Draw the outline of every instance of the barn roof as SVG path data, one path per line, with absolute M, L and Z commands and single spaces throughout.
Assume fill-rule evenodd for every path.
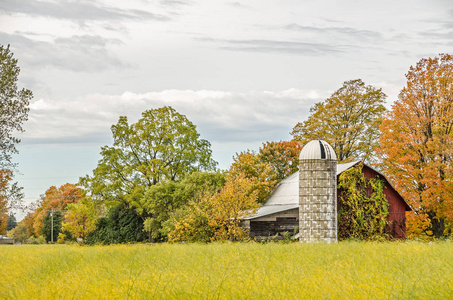
M 299 170 L 284 179 L 279 183 L 274 191 L 267 200 L 264 205 L 259 208 L 256 214 L 247 217 L 244 219 L 249 220 L 254 219 L 268 215 L 293 209 L 298 208 L 299 204 Z M 361 161 L 357 161 L 348 163 L 337 164 L 337 176 L 357 164 L 361 163 Z M 376 172 L 388 181 L 381 173 L 372 168 L 367 165 L 368 167 Z M 395 188 L 389 182 L 393 189 Z

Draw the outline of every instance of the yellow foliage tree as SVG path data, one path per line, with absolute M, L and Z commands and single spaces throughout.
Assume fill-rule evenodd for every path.
M 71 203 L 67 205 L 67 212 L 65 216 L 65 220 L 62 226 L 62 231 L 66 231 L 70 233 L 75 238 L 79 238 L 84 240 L 88 234 L 95 230 L 96 211 L 92 202 L 85 198 L 76 203 Z
M 330 144 L 334 149 L 337 155 L 339 162 L 348 162 L 356 160 L 372 161 L 374 152 L 379 136 L 379 126 L 381 123 L 382 114 L 385 110 L 384 104 L 386 96 L 381 90 L 369 85 L 367 87 L 362 80 L 358 79 L 344 82 L 343 86 L 332 94 L 329 98 L 322 102 L 316 104 L 310 110 L 311 114 L 306 121 L 297 124 L 293 129 L 292 134 L 295 140 L 300 142 L 304 145 L 312 140 L 319 139 L 324 140 Z
M 199 202 L 192 202 L 186 207 L 177 211 L 169 221 L 170 225 L 169 227 L 168 238 L 170 242 L 186 241 L 193 242 L 199 241 L 203 242 L 218 241 L 238 241 L 248 238 L 248 233 L 240 224 L 244 217 L 255 212 L 259 205 L 257 201 L 257 195 L 258 191 L 253 189 L 253 181 L 242 175 L 233 178 L 231 177 L 227 178 L 226 184 L 220 192 L 212 196 L 203 197 Z
M 228 173 L 230 177 L 238 177 L 243 176 L 247 177 L 251 184 L 251 188 L 257 192 L 258 201 L 263 203 L 273 190 L 278 182 L 277 174 L 270 164 L 261 160 L 259 154 L 249 150 L 236 155 Z

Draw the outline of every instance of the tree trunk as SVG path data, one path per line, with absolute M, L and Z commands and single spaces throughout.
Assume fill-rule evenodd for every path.
M 431 228 L 432 234 L 435 238 L 439 238 L 443 236 L 444 236 L 445 224 L 445 219 L 436 217 L 436 213 L 432 211 L 428 212 L 428 214 L 431 224 Z

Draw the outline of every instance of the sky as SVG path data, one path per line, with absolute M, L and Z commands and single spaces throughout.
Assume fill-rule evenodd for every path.
M 326 99 L 346 81 L 359 78 L 369 85 L 383 89 L 389 109 L 405 84 L 405 73 L 422 58 L 434 57 L 440 53 L 453 53 L 453 0 L 416 1 L 412 0 L 352 1 L 316 0 L 252 0 L 248 1 L 146 0 L 111 1 L 88 0 L 72 1 L 1 0 L 0 5 L 0 44 L 9 45 L 21 69 L 18 87 L 32 90 L 34 97 L 30 105 L 29 119 L 24 125 L 25 132 L 18 134 L 22 141 L 18 146 L 19 154 L 13 158 L 20 164 L 15 179 L 24 189 L 26 204 L 35 201 L 51 186 L 77 182 L 79 178 L 91 173 L 100 158 L 100 147 L 112 144 L 110 127 L 123 115 L 131 122 L 136 122 L 144 110 L 170 105 L 195 124 L 202 138 L 210 142 L 214 158 L 222 169 L 228 169 L 235 154 L 248 149 L 256 150 L 266 141 L 290 140 L 292 127 L 308 118 L 310 106 Z

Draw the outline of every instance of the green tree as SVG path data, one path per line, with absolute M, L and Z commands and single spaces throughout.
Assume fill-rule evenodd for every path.
M 171 181 L 161 182 L 149 188 L 141 200 L 142 202 L 141 206 L 149 217 L 145 221 L 144 226 L 146 231 L 150 233 L 150 240 L 165 240 L 167 237 L 167 232 L 163 225 L 170 217 L 175 210 L 186 205 L 191 201 L 198 202 L 204 196 L 212 195 L 221 190 L 225 183 L 225 175 L 220 172 L 194 172 L 189 175 L 180 182 Z
M 142 118 L 135 123 L 129 124 L 126 116 L 120 117 L 118 123 L 112 126 L 113 146 L 104 146 L 101 150 L 101 159 L 93 172 L 93 176 L 87 176 L 81 179 L 80 183 L 91 193 L 92 197 L 114 206 L 121 202 L 133 207 L 139 207 L 139 201 L 148 187 L 152 186 L 162 181 L 176 181 L 181 179 L 191 172 L 197 171 L 214 170 L 217 163 L 212 159 L 210 145 L 208 141 L 201 139 L 196 127 L 187 118 L 170 107 L 164 107 L 156 109 L 151 109 L 142 113 Z
M 126 207 L 124 203 L 110 209 L 106 217 L 101 217 L 96 220 L 96 229 L 87 235 L 85 242 L 90 245 L 97 244 L 113 244 L 118 243 L 141 242 L 146 241 L 148 237 L 146 232 L 144 230 L 142 217 L 133 209 Z
M 26 226 L 23 222 L 19 222 L 19 224 L 15 227 L 14 228 L 7 232 L 7 236 L 11 238 L 14 238 L 15 242 L 25 243 L 26 241 L 30 236 L 27 231 L 27 227 Z
M 16 227 L 17 226 L 17 222 L 15 217 L 14 214 L 10 214 L 8 217 L 7 222 L 6 230 L 9 231 Z
M 316 139 L 326 140 L 335 150 L 339 162 L 348 162 L 359 159 L 368 162 L 373 161 L 373 154 L 379 139 L 379 127 L 382 121 L 382 115 L 385 110 L 384 104 L 386 96 L 381 90 L 369 85 L 367 86 L 359 79 L 344 82 L 342 87 L 333 93 L 331 97 L 322 102 L 316 103 L 310 110 L 311 114 L 306 121 L 297 124 L 293 129 L 292 134 L 294 139 L 300 142 L 304 145 L 310 141 Z
M 62 211 L 58 210 L 48 210 L 43 222 L 42 232 L 45 237 L 47 243 L 48 242 L 57 242 L 59 233 L 61 232 L 62 227 L 62 223 L 64 219 Z
M 17 86 L 17 82 L 20 69 L 17 64 L 17 59 L 12 58 L 14 53 L 10 52 L 9 45 L 6 47 L 0 44 L 0 168 L 5 168 L 10 169 L 15 167 L 11 155 L 18 152 L 15 145 L 21 141 L 13 134 L 16 132 L 23 132 L 22 124 L 28 119 L 29 103 L 33 96 L 31 91 L 26 89 L 19 90 Z

